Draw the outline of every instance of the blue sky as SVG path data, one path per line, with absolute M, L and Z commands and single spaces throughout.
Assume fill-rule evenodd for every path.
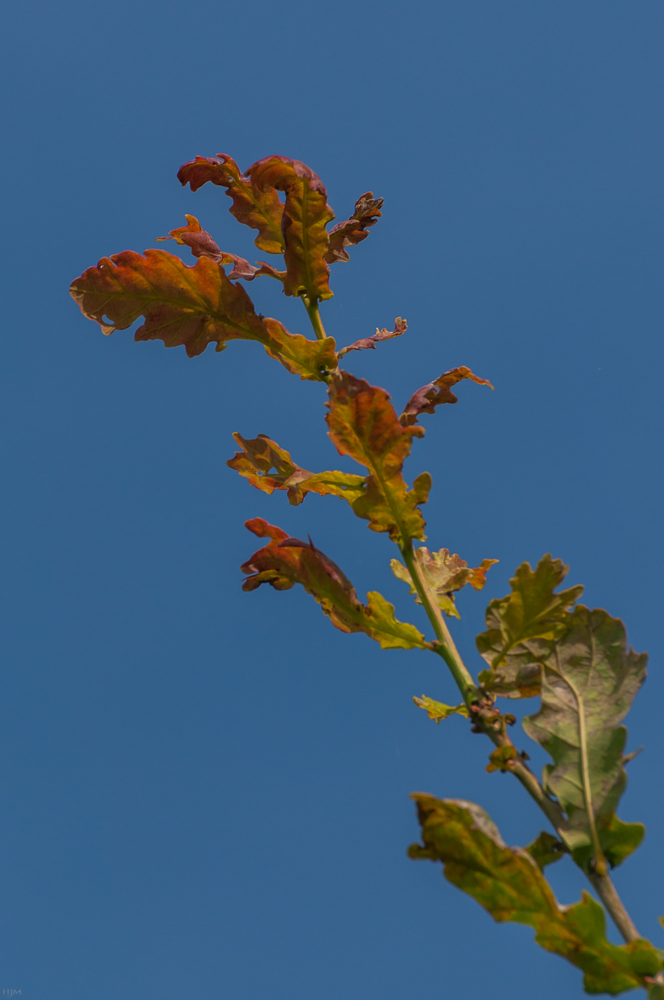
M 324 427 L 322 386 L 297 381 L 251 343 L 192 359 L 159 343 L 135 344 L 127 331 L 105 339 L 67 297 L 68 282 L 106 253 L 144 249 L 194 213 L 223 247 L 256 259 L 251 232 L 233 221 L 221 189 L 184 190 L 175 179 L 179 165 L 197 154 L 231 153 L 243 167 L 274 151 L 306 161 L 321 175 L 340 220 L 367 188 L 385 198 L 384 217 L 348 263 L 333 268 L 335 298 L 323 306 L 327 331 L 346 344 L 405 315 L 409 333 L 374 352 L 352 355 L 351 371 L 389 389 L 397 404 L 445 369 L 464 363 L 497 387 L 460 386 L 460 403 L 429 417 L 407 472 L 432 471 L 435 486 L 426 512 L 432 548 L 448 547 L 472 563 L 498 557 L 485 592 L 461 595 L 456 637 L 473 670 L 481 665 L 473 646 L 488 599 L 504 594 L 515 566 L 549 551 L 571 564 L 569 582 L 586 584 L 586 601 L 625 619 L 634 648 L 651 653 L 650 678 L 630 718 L 630 748 L 647 748 L 632 765 L 621 816 L 648 823 L 648 839 L 615 879 L 643 933 L 664 945 L 655 917 L 664 912 L 662 760 L 661 510 L 662 232 L 662 4 L 650 0 L 381 3 L 228 2 L 23 2 L 3 14 L 4 358 L 2 368 L 2 675 L 0 987 L 37 1000 L 228 998 L 235 1000 L 457 1000 L 490 990 L 496 1000 L 545 1000 L 582 994 L 578 971 L 535 947 L 530 929 L 496 924 L 429 865 L 408 861 L 404 850 L 418 836 L 410 791 L 472 799 L 488 809 L 510 843 L 527 843 L 541 828 L 539 815 L 508 776 L 485 774 L 487 747 L 456 718 L 437 728 L 411 703 L 414 693 L 453 700 L 453 685 L 435 656 L 381 651 L 366 637 L 341 635 L 302 591 L 242 593 L 239 566 L 257 546 L 242 521 L 257 514 L 315 542 L 345 569 L 361 594 L 377 588 L 395 603 L 399 617 L 422 623 L 403 586 L 389 574 L 392 546 L 332 498 L 310 497 L 301 508 L 259 493 L 225 467 L 233 432 L 270 434 L 310 469 L 336 461 Z M 271 282 L 248 286 L 259 309 L 305 334 L 306 314 Z M 565 861 L 550 874 L 562 903 L 578 899 L 581 880 Z

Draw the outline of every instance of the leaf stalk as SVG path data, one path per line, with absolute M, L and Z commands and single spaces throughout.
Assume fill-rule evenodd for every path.
M 304 304 L 314 331 L 318 340 L 324 340 L 327 335 L 322 322 L 319 309 L 318 300 L 314 299 L 312 300 L 303 295 L 302 300 Z

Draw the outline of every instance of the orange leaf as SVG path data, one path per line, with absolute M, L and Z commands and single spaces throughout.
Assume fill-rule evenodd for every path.
M 383 204 L 383 198 L 373 199 L 373 192 L 369 191 L 362 195 L 356 203 L 353 216 L 349 219 L 335 225 L 329 232 L 329 246 L 324 259 L 330 264 L 338 261 L 345 262 L 351 260 L 345 247 L 357 245 L 369 235 L 367 230 L 376 224 L 378 218 L 382 216 L 381 208 Z
M 210 343 L 216 343 L 218 351 L 223 350 L 228 341 L 236 339 L 253 340 L 262 343 L 269 355 L 278 360 L 291 372 L 299 375 L 304 379 L 324 381 L 336 365 L 333 338 L 312 342 L 300 335 L 289 334 L 278 320 L 258 317 L 245 289 L 231 282 L 220 267 L 207 257 L 201 257 L 193 267 L 188 267 L 177 257 L 161 250 L 147 250 L 144 256 L 129 250 L 103 259 L 72 283 L 70 291 L 85 316 L 98 322 L 105 334 L 130 327 L 137 318 L 144 317 L 144 323 L 134 334 L 137 341 L 160 339 L 169 347 L 184 345 L 190 357 L 201 354 Z
M 425 430 L 420 427 L 405 427 L 400 424 L 387 392 L 343 371 L 330 385 L 327 422 L 330 437 L 340 454 L 350 456 L 370 470 L 365 495 L 353 504 L 354 513 L 369 520 L 371 529 L 380 532 L 388 531 L 392 539 L 404 545 L 410 537 L 424 540 L 424 521 L 418 506 L 427 500 L 431 482 L 429 474 L 424 473 L 417 477 L 412 490 L 408 490 L 402 474 L 403 462 L 410 452 L 412 438 L 422 436 Z
M 305 296 L 312 302 L 329 298 L 333 295 L 329 285 L 329 267 L 325 259 L 329 241 L 326 226 L 335 216 L 327 202 L 327 190 L 316 173 L 299 161 L 275 155 L 257 161 L 246 172 L 257 192 L 275 189 L 286 192 L 286 200 L 283 210 L 282 229 L 285 245 L 284 253 L 287 270 L 284 288 L 287 295 Z
M 412 625 L 399 622 L 394 618 L 394 608 L 379 593 L 368 593 L 368 604 L 364 605 L 359 601 L 353 586 L 336 564 L 313 545 L 288 536 L 286 532 L 259 517 L 246 522 L 246 527 L 260 537 L 270 539 L 269 543 L 258 551 L 240 568 L 248 576 L 243 585 L 244 591 L 253 591 L 266 582 L 278 590 L 287 590 L 299 583 L 313 596 L 337 628 L 344 632 L 363 632 L 380 643 L 382 648 L 431 648 L 420 632 Z
M 417 419 L 421 413 L 434 413 L 436 406 L 447 403 L 454 404 L 459 400 L 450 388 L 463 379 L 469 379 L 478 384 L 487 385 L 494 388 L 488 380 L 482 379 L 473 374 L 471 370 L 464 365 L 444 373 L 436 380 L 420 388 L 409 400 L 400 418 L 401 425 L 410 426 L 416 423 Z
M 224 153 L 213 157 L 198 156 L 181 167 L 177 176 L 183 185 L 189 184 L 194 192 L 208 182 L 227 188 L 226 192 L 233 202 L 229 212 L 240 222 L 260 232 L 254 243 L 259 249 L 276 254 L 283 253 L 284 247 L 281 226 L 282 206 L 274 187 L 257 190 L 250 180 L 242 174 L 234 160 Z

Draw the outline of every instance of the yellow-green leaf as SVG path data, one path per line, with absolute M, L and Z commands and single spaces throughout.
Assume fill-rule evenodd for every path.
M 511 921 L 528 925 L 535 929 L 537 943 L 547 950 L 561 956 L 583 971 L 585 992 L 617 994 L 623 991 L 645 986 L 644 971 L 658 968 L 658 956 L 650 943 L 641 939 L 624 946 L 617 946 L 606 940 L 604 910 L 590 895 L 584 893 L 581 901 L 569 907 L 561 907 L 536 862 L 526 850 L 507 847 L 487 813 L 475 804 L 460 800 L 438 799 L 428 795 L 415 794 L 424 845 L 414 845 L 408 850 L 411 857 L 443 862 L 445 877 L 480 903 L 497 922 Z
M 453 595 L 469 583 L 476 590 L 482 589 L 486 582 L 486 571 L 499 560 L 484 559 L 480 567 L 472 568 L 456 554 L 451 555 L 448 549 L 444 548 L 431 554 L 426 547 L 419 547 L 415 552 L 418 567 L 429 592 L 435 595 L 437 604 L 450 617 L 460 617 L 455 604 Z M 408 569 L 396 559 L 391 559 L 391 568 L 396 577 L 409 585 L 411 594 L 417 593 Z M 415 601 L 421 604 L 421 599 L 416 595 Z
M 450 706 L 434 700 L 423 694 L 421 698 L 413 696 L 413 700 L 416 705 L 426 711 L 430 719 L 434 720 L 437 724 L 451 715 L 457 714 L 469 719 L 469 715 L 467 707 L 463 704 L 456 706 Z

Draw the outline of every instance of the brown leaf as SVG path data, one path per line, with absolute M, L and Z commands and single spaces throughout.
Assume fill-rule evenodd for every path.
M 375 349 L 376 343 L 380 342 L 400 336 L 407 330 L 407 322 L 400 317 L 396 317 L 395 322 L 394 329 L 390 331 L 385 328 L 381 329 L 376 328 L 376 333 L 370 337 L 361 339 L 348 346 L 341 349 L 338 353 L 339 358 L 351 351 L 356 350 Z
M 234 432 L 233 437 L 243 450 L 225 463 L 248 479 L 252 485 L 268 494 L 278 490 L 286 490 L 291 505 L 299 505 L 308 493 L 316 493 L 322 496 L 331 495 L 342 497 L 352 504 L 364 492 L 365 477 L 334 471 L 314 474 L 295 464 L 288 452 L 264 434 L 254 439 L 246 439 Z
M 221 265 L 234 264 L 233 268 L 228 275 L 229 280 L 243 279 L 249 281 L 260 275 L 267 275 L 283 281 L 286 273 L 277 271 L 270 265 L 259 262 L 261 266 L 257 267 L 252 265 L 244 258 L 228 252 L 222 251 L 209 233 L 202 228 L 198 219 L 191 215 L 185 215 L 187 226 L 174 229 L 170 231 L 168 237 L 159 237 L 156 241 L 166 241 L 174 238 L 178 244 L 188 246 L 191 250 L 193 255 L 198 258 L 204 256 Z
M 310 541 L 308 543 L 289 537 L 286 532 L 259 517 L 246 522 L 246 527 L 260 537 L 270 539 L 269 543 L 255 553 L 240 569 L 248 576 L 243 585 L 244 591 L 253 591 L 266 582 L 278 590 L 288 590 L 298 583 L 317 601 L 336 627 L 343 632 L 363 632 L 380 643 L 382 648 L 431 648 L 420 632 L 412 625 L 399 622 L 394 618 L 394 608 L 379 593 L 369 593 L 367 606 L 360 602 L 352 585 L 339 568 Z
M 321 180 L 309 167 L 297 160 L 276 155 L 259 160 L 246 171 L 258 193 L 274 188 L 286 192 L 286 200 L 283 208 L 282 229 L 285 246 L 284 253 L 287 270 L 284 286 L 287 295 L 305 296 L 312 302 L 329 298 L 333 295 L 329 285 L 329 267 L 324 258 L 329 242 L 326 226 L 335 216 L 327 202 L 327 191 Z
M 400 418 L 400 422 L 405 426 L 413 426 L 421 413 L 434 413 L 436 406 L 447 403 L 453 404 L 458 401 L 457 397 L 450 389 L 463 379 L 469 379 L 478 384 L 492 386 L 488 380 L 482 379 L 473 374 L 471 370 L 464 365 L 444 373 L 436 380 L 420 388 L 409 400 Z
M 283 253 L 284 247 L 281 225 L 283 207 L 274 186 L 257 190 L 249 179 L 241 173 L 235 161 L 224 153 L 213 157 L 198 156 L 181 167 L 177 176 L 183 185 L 189 184 L 194 192 L 208 182 L 227 188 L 226 194 L 232 199 L 231 214 L 240 222 L 260 232 L 254 243 L 260 250 L 275 254 Z
M 324 381 L 336 366 L 333 338 L 312 342 L 300 335 L 291 334 L 276 320 L 258 316 L 245 290 L 228 279 L 222 268 L 203 255 L 193 267 L 188 267 L 177 257 L 164 251 L 149 249 L 142 255 L 129 250 L 103 259 L 72 283 L 70 291 L 85 316 L 99 323 L 104 333 L 127 329 L 141 316 L 145 321 L 135 334 L 135 341 L 161 339 L 169 347 L 184 345 L 190 357 L 201 354 L 210 343 L 216 343 L 218 351 L 223 350 L 229 341 L 237 339 L 254 340 L 262 343 L 269 355 L 279 361 L 290 371 L 306 379 Z
M 424 539 L 424 521 L 418 506 L 428 500 L 431 478 L 428 473 L 423 473 L 415 480 L 412 490 L 408 490 L 402 474 L 403 462 L 410 452 L 412 438 L 422 436 L 425 430 L 420 427 L 403 427 L 399 422 L 387 392 L 343 371 L 330 385 L 327 422 L 330 437 L 341 455 L 349 455 L 370 470 L 365 494 L 352 505 L 357 516 L 370 520 L 369 527 L 376 532 L 389 532 L 391 539 L 405 545 L 410 538 Z
M 345 247 L 357 245 L 369 235 L 367 230 L 374 225 L 382 214 L 380 210 L 383 204 L 383 198 L 373 199 L 373 192 L 369 191 L 362 195 L 356 203 L 353 215 L 347 220 L 336 224 L 329 232 L 329 246 L 324 259 L 331 264 L 338 261 L 347 262 L 350 258 Z

